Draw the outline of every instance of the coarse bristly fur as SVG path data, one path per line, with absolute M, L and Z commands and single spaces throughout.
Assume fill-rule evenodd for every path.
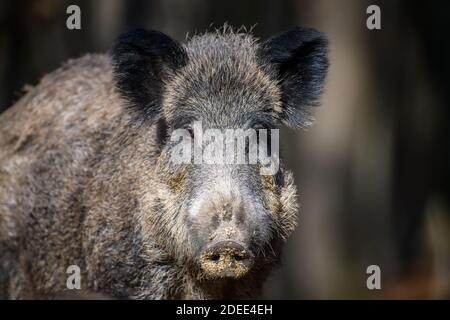
M 282 245 L 296 227 L 297 199 L 292 174 L 282 166 L 274 176 L 259 175 L 259 165 L 205 165 L 193 164 L 173 165 L 169 160 L 173 144 L 170 140 L 171 131 L 180 128 L 189 128 L 193 121 L 202 121 L 204 128 L 277 128 L 283 124 L 295 128 L 308 126 L 312 120 L 312 111 L 321 93 L 328 65 L 326 40 L 322 34 L 312 29 L 296 28 L 261 42 L 248 33 L 223 30 L 194 36 L 183 45 L 158 31 L 135 30 L 120 36 L 108 54 L 92 54 L 70 61 L 46 76 L 0 117 L 0 298 L 50 298 L 68 294 L 66 269 L 71 265 L 78 265 L 81 271 L 81 292 L 96 293 L 119 298 L 162 299 L 209 299 L 257 297 L 270 270 L 279 262 Z M 233 240 L 255 260 L 251 267 L 242 268 L 235 276 L 219 277 L 201 266 L 206 250 L 224 239 Z

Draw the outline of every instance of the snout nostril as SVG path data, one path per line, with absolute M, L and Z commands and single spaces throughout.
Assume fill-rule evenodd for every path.
M 230 254 L 232 255 L 225 254 L 225 256 L 227 256 L 233 260 L 238 261 L 236 262 L 240 262 L 244 260 L 245 260 L 245 257 L 243 255 L 239 254 Z M 221 254 L 217 253 L 216 253 L 209 255 L 209 260 L 215 262 L 219 262 L 221 258 Z
M 229 240 L 217 242 L 207 247 L 200 256 L 200 266 L 208 277 L 215 278 L 225 278 L 229 277 L 237 279 L 245 275 L 252 267 L 254 263 L 254 257 L 252 253 L 241 244 L 235 241 Z

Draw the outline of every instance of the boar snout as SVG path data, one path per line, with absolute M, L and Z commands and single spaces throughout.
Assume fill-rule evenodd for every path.
M 267 229 L 268 217 L 260 207 L 260 203 L 246 194 L 244 188 L 235 183 L 234 185 L 222 182 L 229 181 L 222 175 L 221 180 L 218 178 L 210 183 L 215 188 L 194 198 L 190 211 L 189 221 L 193 241 L 196 245 L 194 258 L 199 269 L 199 277 L 207 279 L 239 279 L 247 275 L 255 265 L 260 251 L 259 244 L 263 242 L 264 237 L 261 235 L 270 236 Z
M 207 277 L 212 278 L 239 278 L 245 275 L 251 268 L 253 266 L 254 258 L 253 254 L 241 244 L 232 240 L 225 240 L 223 241 L 215 242 L 206 248 L 200 255 L 200 264 Z

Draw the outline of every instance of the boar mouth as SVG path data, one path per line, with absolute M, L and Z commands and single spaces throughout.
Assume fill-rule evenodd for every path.
M 225 240 L 213 244 L 205 249 L 199 258 L 200 266 L 206 278 L 211 279 L 229 278 L 238 279 L 247 274 L 253 265 L 254 259 L 253 254 L 242 245 L 235 241 L 231 240 Z

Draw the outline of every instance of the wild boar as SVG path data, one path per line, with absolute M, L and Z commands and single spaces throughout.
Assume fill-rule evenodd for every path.
M 68 293 L 66 268 L 75 264 L 80 270 L 81 292 L 124 298 L 149 299 L 209 299 L 257 297 L 270 270 L 279 262 L 283 243 L 295 228 L 298 208 L 296 190 L 292 175 L 281 163 L 273 175 L 261 174 L 261 163 L 234 164 L 176 163 L 171 161 L 176 143 L 172 134 L 181 128 L 196 138 L 193 123 L 200 122 L 204 129 L 276 129 L 283 125 L 298 128 L 309 126 L 323 88 L 328 66 L 327 42 L 323 34 L 312 29 L 296 28 L 261 42 L 248 33 L 224 30 L 195 35 L 183 44 L 158 31 L 135 30 L 121 35 L 108 54 L 91 54 L 67 62 L 62 67 L 46 76 L 0 117 L 0 298 L 51 298 Z

